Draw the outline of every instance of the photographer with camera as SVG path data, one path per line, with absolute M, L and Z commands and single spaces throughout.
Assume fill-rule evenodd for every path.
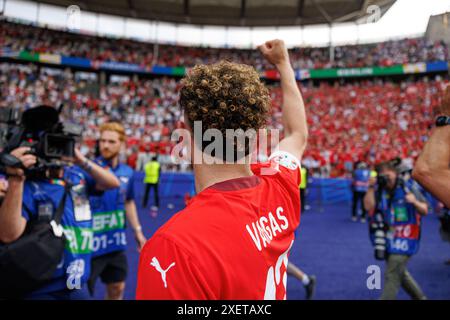
M 17 142 L 18 146 L 9 151 L 7 161 L 3 160 L 8 181 L 8 189 L 0 209 L 0 276 L 0 298 L 48 299 L 52 300 L 71 299 L 84 299 L 89 297 L 85 284 L 89 276 L 92 245 L 92 217 L 89 205 L 88 195 L 119 186 L 119 181 L 113 174 L 83 156 L 75 146 L 75 139 L 66 135 L 64 130 L 54 130 L 61 125 L 57 111 L 51 107 L 41 106 L 27 111 L 23 114 L 21 129 L 9 140 Z M 38 129 L 30 125 L 30 118 L 42 126 Z M 38 147 L 40 143 L 48 147 L 42 149 Z M 51 157 L 52 152 L 61 156 Z M 13 144 L 4 149 L 9 150 Z
M 377 259 L 382 260 L 386 259 L 387 265 L 385 272 L 385 279 L 383 292 L 381 296 L 381 300 L 391 300 L 396 299 L 400 286 L 414 299 L 426 299 L 426 297 L 407 269 L 407 264 L 411 257 L 418 252 L 419 247 L 421 228 L 421 217 L 427 214 L 428 206 L 424 196 L 420 192 L 417 184 L 411 179 L 405 180 L 399 174 L 395 164 L 387 162 L 379 166 L 377 178 L 370 178 L 369 188 L 364 199 L 364 205 L 372 218 L 369 224 L 371 231 L 374 229 L 375 254 Z

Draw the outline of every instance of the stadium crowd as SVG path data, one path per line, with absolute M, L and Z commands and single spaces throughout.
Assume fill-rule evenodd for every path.
M 433 79 L 423 78 L 417 81 L 405 81 L 398 83 L 366 80 L 344 84 L 321 83 L 318 87 L 310 83 L 300 84 L 308 114 L 310 137 L 303 161 L 305 165 L 311 168 L 313 173 L 332 177 L 349 175 L 354 162 L 361 161 L 373 164 L 399 156 L 412 165 L 427 139 L 428 130 L 433 118 L 432 110 L 439 103 L 438 92 L 442 90 L 446 81 L 437 76 Z M 164 170 L 188 170 L 188 164 L 174 165 L 170 159 L 170 152 L 175 143 L 169 139 L 174 129 L 181 127 L 181 113 L 178 104 L 178 91 L 180 84 L 177 79 L 164 77 L 151 79 L 142 79 L 125 77 L 113 78 L 106 84 L 100 84 L 95 75 L 66 70 L 7 63 L 0 63 L 0 106 L 13 106 L 23 110 L 41 104 L 58 106 L 62 103 L 71 108 L 65 108 L 64 119 L 73 119 L 84 126 L 83 148 L 85 153 L 94 154 L 96 141 L 99 136 L 98 127 L 109 120 L 119 120 L 125 125 L 127 138 L 127 149 L 124 155 L 131 166 L 142 170 L 142 164 L 138 159 L 141 153 L 158 154 Z M 268 122 L 269 128 L 281 129 L 281 91 L 278 84 L 268 84 L 272 97 L 273 110 Z
M 87 58 L 99 62 L 107 61 L 133 63 L 145 66 L 191 67 L 200 63 L 211 63 L 224 59 L 253 65 L 258 71 L 273 69 L 257 50 L 247 50 L 200 47 L 191 47 L 161 44 L 155 49 L 155 44 L 133 40 L 101 37 L 65 32 L 10 22 L 3 20 L 0 24 L 0 49 L 5 48 L 14 51 L 26 50 L 35 53 L 48 53 Z M 432 42 L 422 38 L 418 38 L 361 45 L 338 46 L 334 48 L 334 59 L 330 59 L 330 51 L 328 47 L 318 48 L 295 48 L 290 51 L 291 61 L 295 69 L 305 69 L 343 67 L 386 66 L 397 64 L 421 62 L 444 61 L 448 60 L 449 55 L 447 45 L 443 42 Z

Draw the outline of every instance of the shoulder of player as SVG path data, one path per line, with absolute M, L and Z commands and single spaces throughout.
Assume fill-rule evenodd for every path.
M 172 239 L 176 239 L 182 242 L 188 241 L 193 244 L 200 245 L 204 242 L 205 236 L 211 236 L 211 230 L 215 230 L 217 228 L 211 228 L 212 225 L 216 226 L 221 225 L 228 215 L 224 212 L 230 209 L 226 206 L 217 206 L 217 198 L 213 196 L 208 199 L 195 199 L 189 206 L 178 212 L 164 225 L 157 231 L 158 234 L 163 235 L 167 235 Z
M 143 253 L 148 253 L 153 250 L 157 251 L 161 248 L 166 248 L 162 250 L 168 250 L 164 244 L 168 245 L 171 251 L 179 251 L 184 255 L 190 258 L 201 255 L 201 240 L 200 242 L 201 235 L 190 231 L 190 229 L 183 219 L 182 211 L 172 217 L 169 221 L 160 228 L 155 233 L 146 244 L 143 249 Z M 170 255 L 169 251 L 164 253 Z M 193 247 L 192 243 L 196 243 Z
M 214 266 L 213 270 L 221 270 L 218 257 L 223 257 L 228 249 L 227 243 L 234 236 L 229 232 L 230 228 L 221 223 L 221 212 L 214 212 L 211 210 L 202 210 L 189 207 L 177 213 L 164 225 L 154 234 L 148 243 L 147 255 L 156 254 L 159 252 L 159 248 L 167 248 L 160 252 L 169 256 L 174 252 L 178 252 L 183 256 L 188 259 L 190 263 L 201 269 L 205 272 L 216 272 L 209 269 Z
M 215 261 L 212 258 L 213 254 L 205 254 L 205 247 L 195 246 L 190 246 L 189 244 L 185 243 L 174 235 L 161 230 L 156 233 L 145 245 L 141 252 L 141 259 L 147 260 L 157 258 L 157 259 L 162 258 L 169 262 L 171 262 L 183 267 L 178 273 L 180 277 L 195 275 L 194 281 L 199 282 L 203 282 L 203 285 L 207 283 L 205 278 L 212 278 L 206 275 L 221 269 L 219 264 L 217 267 L 211 267 Z
M 188 256 L 192 256 L 191 250 L 184 245 L 182 241 L 178 238 L 176 234 L 172 232 L 167 232 L 167 230 L 161 227 L 149 240 L 146 244 L 143 249 L 143 253 L 148 253 L 149 250 L 153 250 L 149 248 L 154 248 L 157 250 L 161 248 L 161 244 L 167 244 L 174 249 L 182 252 Z
M 203 215 L 203 212 L 199 210 L 193 210 L 190 206 L 179 211 L 172 216 L 158 231 L 160 233 L 166 233 L 176 235 L 179 233 L 184 234 L 190 232 L 193 222 L 199 220 L 199 215 Z M 206 223 L 205 219 L 202 223 Z

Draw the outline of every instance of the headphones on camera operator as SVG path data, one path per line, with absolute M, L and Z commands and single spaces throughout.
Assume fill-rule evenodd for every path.
M 6 167 L 24 168 L 26 179 L 35 185 L 35 189 L 39 191 L 39 180 L 47 179 L 49 172 L 53 169 L 61 169 L 70 162 L 66 159 L 73 159 L 74 151 L 77 136 L 81 136 L 81 128 L 75 125 L 59 122 L 59 115 L 62 110 L 62 105 L 58 110 L 52 107 L 42 105 L 28 110 L 21 115 L 15 108 L 1 108 L 0 115 L 0 122 L 8 127 L 0 132 L 6 143 L 0 155 L 0 163 L 6 173 Z M 33 216 L 31 210 L 24 205 L 23 207 L 29 218 L 24 233 L 14 242 L 6 244 L 0 244 L 0 298 L 20 298 L 49 282 L 62 259 L 66 242 L 61 223 L 67 196 L 71 187 L 69 182 L 65 181 L 64 193 L 56 210 L 39 210 L 38 214 Z M 20 160 L 8 153 L 21 146 L 28 146 L 37 159 L 36 165 L 26 170 Z

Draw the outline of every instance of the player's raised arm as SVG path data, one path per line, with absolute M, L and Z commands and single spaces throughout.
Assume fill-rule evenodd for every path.
M 268 61 L 275 65 L 280 74 L 281 80 L 281 87 L 283 96 L 282 115 L 283 123 L 285 130 L 285 137 L 279 144 L 279 150 L 288 152 L 301 159 L 303 153 L 306 146 L 308 134 L 305 109 L 302 97 L 297 85 L 294 72 L 290 62 L 288 52 L 282 40 L 271 40 L 258 47 Z
M 423 150 L 416 163 L 413 172 L 413 178 L 417 181 L 428 191 L 446 205 L 446 207 L 450 207 L 450 151 L 450 125 L 443 125 L 436 127 L 425 145 Z M 450 117 L 450 86 L 447 86 L 446 91 L 439 109 L 440 116 L 441 115 Z

